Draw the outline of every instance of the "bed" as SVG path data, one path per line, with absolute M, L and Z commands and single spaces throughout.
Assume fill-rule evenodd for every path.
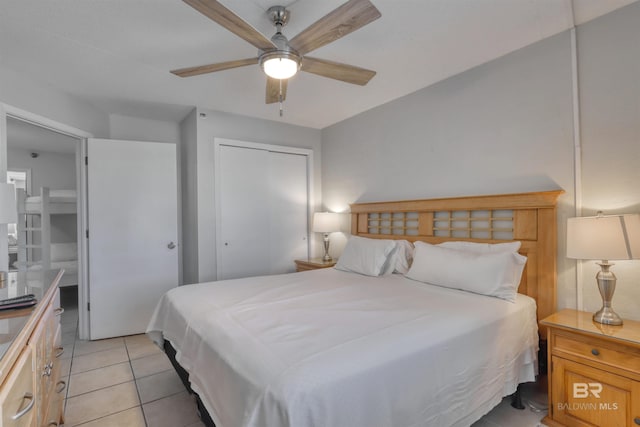
M 497 243 L 519 242 L 519 252 L 528 258 L 512 301 L 419 281 L 418 259 L 407 273 L 370 276 L 334 269 L 206 283 L 176 288 L 165 295 L 159 303 L 147 331 L 151 339 L 175 355 L 176 368 L 188 376 L 187 384 L 196 394 L 205 414 L 205 423 L 218 426 L 468 426 L 492 409 L 505 396 L 515 392 L 518 384 L 535 380 L 539 332 L 537 321 L 555 310 L 556 201 L 561 191 L 508 195 L 358 204 L 351 205 L 352 235 L 366 240 L 415 242 L 417 248 L 442 251 L 438 245 L 446 242 Z
M 77 195 L 75 190 L 50 190 L 46 187 L 41 187 L 41 195 L 31 196 L 25 196 L 24 203 L 24 211 L 28 213 L 38 214 L 42 212 L 43 200 L 48 206 L 48 210 L 49 214 L 76 214 L 77 210 L 76 206 L 77 200 Z
M 52 215 L 77 215 L 77 195 L 75 190 L 52 190 L 47 187 L 41 187 L 39 195 L 28 196 L 24 190 L 17 190 L 17 207 L 19 220 L 17 226 L 17 260 L 15 265 L 18 270 L 64 269 L 65 273 L 58 286 L 70 286 L 78 284 L 78 255 L 77 242 L 51 243 L 51 223 Z

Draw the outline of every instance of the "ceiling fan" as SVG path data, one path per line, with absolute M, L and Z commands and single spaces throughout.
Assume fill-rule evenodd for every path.
M 272 6 L 267 12 L 276 27 L 276 33 L 270 40 L 245 21 L 216 0 L 182 0 L 198 11 L 259 49 L 257 57 L 171 70 L 171 73 L 181 77 L 187 77 L 220 71 L 249 65 L 260 64 L 267 76 L 266 103 L 283 102 L 286 96 L 287 80 L 300 70 L 353 84 L 366 85 L 375 74 L 375 71 L 327 60 L 305 56 L 310 52 L 334 41 L 362 27 L 379 18 L 381 14 L 369 0 L 350 0 L 317 21 L 290 40 L 280 32 L 289 20 L 289 12 L 284 6 Z

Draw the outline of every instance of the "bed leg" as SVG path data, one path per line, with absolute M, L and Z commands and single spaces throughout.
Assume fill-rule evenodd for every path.
M 522 402 L 521 393 L 521 387 L 522 386 L 518 385 L 516 391 L 516 392 L 511 395 L 511 406 L 516 409 L 522 410 L 526 408 L 525 407 Z

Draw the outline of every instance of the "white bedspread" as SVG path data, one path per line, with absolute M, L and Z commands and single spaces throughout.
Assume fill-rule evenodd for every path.
M 160 346 L 164 336 L 177 349 L 177 361 L 189 372 L 192 387 L 200 396 L 218 427 L 275 427 L 282 426 L 317 427 L 351 427 L 468 426 L 498 404 L 503 396 L 514 392 L 518 383 L 535 380 L 538 340 L 534 300 L 519 294 L 515 304 L 498 299 L 419 283 L 400 276 L 368 277 L 331 269 L 308 272 L 232 280 L 179 287 L 168 292 L 159 303 L 147 331 Z

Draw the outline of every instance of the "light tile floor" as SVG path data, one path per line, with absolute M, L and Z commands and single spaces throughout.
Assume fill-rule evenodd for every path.
M 78 310 L 72 293 L 75 288 L 63 288 L 61 295 L 65 311 L 62 315 L 62 339 L 65 352 L 62 357 L 62 375 L 67 384 L 65 407 L 65 427 L 201 427 L 205 425 L 198 418 L 195 401 L 188 393 L 164 353 L 144 335 L 129 336 L 96 341 L 85 341 L 77 338 Z
M 68 383 L 65 405 L 65 427 L 200 427 L 204 426 L 197 416 L 195 400 L 188 393 L 164 353 L 144 335 L 128 336 L 96 341 L 85 341 L 77 338 L 78 312 L 73 292 L 75 288 L 63 288 L 61 294 L 65 311 L 62 315 L 62 339 L 65 352 L 62 357 L 63 380 Z M 528 409 L 518 411 L 510 406 L 510 399 L 506 398 L 495 408 L 471 427 L 538 427 L 545 413 L 532 410 L 546 405 L 546 383 L 527 384 L 523 391 L 523 399 Z

